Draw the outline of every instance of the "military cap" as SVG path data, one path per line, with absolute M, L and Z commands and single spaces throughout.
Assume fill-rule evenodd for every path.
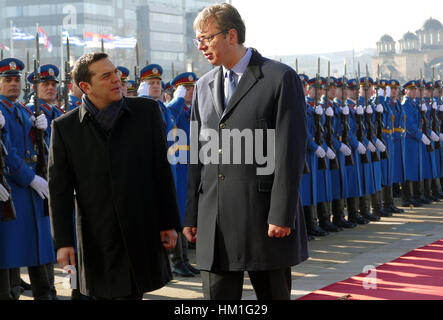
M 181 74 L 180 74 L 173 79 L 171 83 L 174 88 L 176 88 L 180 85 L 194 85 L 197 79 L 197 77 L 195 74 L 195 73 L 190 72 L 186 72 Z
M 437 80 L 436 82 L 435 80 L 434 87 L 435 88 L 441 88 L 442 87 L 442 83 L 441 80 Z
M 117 68 L 120 72 L 120 77 L 121 81 L 127 81 L 130 73 L 129 71 L 130 70 L 126 68 L 121 66 L 118 66 Z
M 172 86 L 170 81 L 166 83 L 164 89 L 167 93 L 168 91 L 171 92 L 174 90 L 173 86 Z
M 360 77 L 360 86 L 364 86 L 366 82 L 366 77 L 362 77 L 361 79 Z M 374 82 L 372 78 L 371 77 L 367 77 L 369 86 L 375 85 L 374 84 Z
M 309 86 L 316 87 L 317 82 L 317 78 L 313 78 L 309 80 L 308 83 Z M 326 79 L 322 77 L 320 77 L 319 80 L 319 86 L 320 88 L 324 88 L 324 86 L 326 83 Z
M 388 84 L 391 88 L 396 88 L 400 87 L 400 82 L 397 80 L 390 80 L 389 79 Z
M 126 81 L 127 91 L 130 92 L 136 91 L 136 82 L 133 80 L 128 80 Z
M 8 59 L 1 60 L 0 63 L 0 76 L 6 77 L 9 76 L 21 76 L 21 72 L 24 68 L 24 63 L 18 59 L 12 58 L 6 58 Z
M 38 69 L 40 76 L 40 82 L 53 81 L 59 82 L 57 78 L 59 74 L 59 70 L 57 66 L 51 64 L 48 64 L 40 66 L 39 71 Z M 34 72 L 33 72 L 28 76 L 27 81 L 31 83 L 34 83 Z
M 299 74 L 299 77 L 302 82 L 303 85 L 306 85 L 308 83 L 309 79 L 307 75 L 303 74 Z
M 142 81 L 155 78 L 162 79 L 162 76 L 163 70 L 161 66 L 157 64 L 150 64 L 141 69 L 140 76 L 140 81 Z
M 383 79 L 382 79 L 379 81 L 380 85 L 381 88 L 385 88 L 389 83 L 389 80 Z
M 408 82 L 403 85 L 403 89 L 417 88 L 417 82 L 414 80 L 412 80 Z
M 337 86 L 337 80 L 338 82 L 337 78 L 331 76 L 330 78 L 329 76 L 329 86 Z
M 350 89 L 357 89 L 357 79 L 349 79 L 347 82 L 347 88 Z
M 424 88 L 428 90 L 432 90 L 432 87 L 433 83 L 431 81 L 427 82 L 425 80 L 424 87 Z
M 341 77 L 337 79 L 337 83 L 336 83 L 338 88 L 342 88 L 344 87 L 343 78 L 344 77 Z

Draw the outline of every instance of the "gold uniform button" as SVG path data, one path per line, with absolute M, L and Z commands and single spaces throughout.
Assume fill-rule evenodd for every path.
M 226 177 L 222 174 L 219 174 L 218 178 L 219 176 L 219 180 L 224 180 L 225 178 Z
M 225 129 L 226 128 L 226 124 L 225 123 L 221 123 L 219 127 L 221 128 L 219 129 Z

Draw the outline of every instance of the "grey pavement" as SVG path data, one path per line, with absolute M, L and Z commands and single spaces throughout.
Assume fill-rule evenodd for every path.
M 366 266 L 377 266 L 395 259 L 414 249 L 439 240 L 443 238 L 443 201 L 419 208 L 404 208 L 406 212 L 387 218 L 382 218 L 380 222 L 373 222 L 367 225 L 360 225 L 353 229 L 349 229 L 323 237 L 319 237 L 309 243 L 310 259 L 292 268 L 292 286 L 291 299 L 296 299 L 329 285 L 363 272 Z M 144 300 L 175 300 L 179 299 L 196 300 L 203 298 L 201 280 L 200 275 L 192 278 L 176 277 L 166 286 L 156 291 L 144 294 Z M 61 269 L 55 268 L 57 293 L 59 298 L 65 300 L 70 299 L 71 289 L 65 288 L 64 281 L 65 277 Z M 248 300 L 255 300 L 256 298 L 251 284 L 245 272 L 243 299 Z M 195 250 L 189 250 L 190 262 L 195 266 Z M 27 290 L 20 299 L 27 300 L 32 299 L 31 292 Z M 29 279 L 26 268 L 22 268 L 22 278 L 29 283 Z

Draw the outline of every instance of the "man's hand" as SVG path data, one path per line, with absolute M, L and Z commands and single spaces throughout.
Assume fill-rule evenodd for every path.
M 187 239 L 190 243 L 195 243 L 197 238 L 197 228 L 195 227 L 184 227 L 183 229 L 183 233 Z
M 164 248 L 168 249 L 172 249 L 175 248 L 177 240 L 177 233 L 175 229 L 171 229 L 171 230 L 162 231 L 160 232 L 162 244 L 163 244 Z
M 76 262 L 75 261 L 75 252 L 73 247 L 66 247 L 62 248 L 57 249 L 57 261 L 62 269 L 66 266 L 69 265 L 75 266 Z
M 291 229 L 288 227 L 282 227 L 271 224 L 269 224 L 268 232 L 268 236 L 271 238 L 283 238 L 289 236 L 291 232 Z

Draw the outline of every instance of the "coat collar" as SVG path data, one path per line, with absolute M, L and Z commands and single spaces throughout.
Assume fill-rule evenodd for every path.
M 89 118 L 89 119 L 93 118 L 93 116 L 87 109 L 84 103 L 83 101 L 82 103 L 79 107 L 79 119 L 81 124 L 83 122 L 85 118 Z M 128 102 L 132 101 L 131 100 L 124 97 L 123 98 L 124 102 L 123 105 L 123 110 L 127 111 L 132 114 L 132 110 L 128 107 Z
M 261 70 L 264 60 L 258 51 L 252 48 L 252 56 L 248 66 L 245 72 L 241 78 L 234 93 L 224 111 L 223 110 L 224 99 L 223 84 L 223 67 L 220 65 L 214 73 L 214 78 L 209 83 L 210 91 L 212 95 L 214 108 L 220 118 L 222 119 L 234 109 L 249 90 L 255 85 L 259 78 L 263 75 Z

